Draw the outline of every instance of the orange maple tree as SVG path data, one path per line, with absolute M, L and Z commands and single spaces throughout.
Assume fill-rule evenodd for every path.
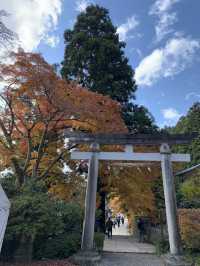
M 0 170 L 11 168 L 15 175 L 20 187 L 22 185 L 31 178 L 36 179 L 44 179 L 49 181 L 49 191 L 60 198 L 67 200 L 72 200 L 74 191 L 77 193 L 77 188 L 80 188 L 79 194 L 83 193 L 85 184 L 83 180 L 73 172 L 69 174 L 67 180 L 63 168 L 66 162 L 69 163 L 69 151 L 74 147 L 67 143 L 63 133 L 67 129 L 75 129 L 97 133 L 128 132 L 121 118 L 120 107 L 118 103 L 105 96 L 89 91 L 72 82 L 62 80 L 54 71 L 53 67 L 48 64 L 39 54 L 20 52 L 12 54 L 12 64 L 6 65 L 0 65 L 0 79 L 4 87 L 0 96 L 1 101 L 0 108 L 0 147 L 1 151 L 0 158 Z M 149 182 L 137 175 L 147 176 L 145 172 L 141 173 L 131 169 L 124 171 L 115 172 L 108 170 L 107 163 L 102 163 L 100 169 L 100 174 L 103 184 L 103 189 L 108 192 L 114 192 L 115 196 L 119 197 L 122 204 L 127 206 L 132 211 L 150 208 L 153 201 Z M 137 200 L 143 192 L 142 200 Z M 121 150 L 122 147 L 113 147 L 117 150 Z
M 0 108 L 0 147 L 1 151 L 0 160 L 1 171 L 10 167 L 15 174 L 19 185 L 21 185 L 29 178 L 39 179 L 48 177 L 58 171 L 62 172 L 63 166 L 72 146 L 65 142 L 64 130 L 69 129 L 76 129 L 93 132 L 124 132 L 126 129 L 120 115 L 120 106 L 108 97 L 97 94 L 79 86 L 75 83 L 64 81 L 54 72 L 53 67 L 46 62 L 39 54 L 20 52 L 11 54 L 11 58 L 13 63 L 8 65 L 0 64 L 0 80 L 4 87 L 0 97 L 1 101 Z

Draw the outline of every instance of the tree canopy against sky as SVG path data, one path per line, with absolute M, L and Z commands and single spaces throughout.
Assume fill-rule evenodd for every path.
M 1 152 L 0 159 L 0 163 L 1 170 L 11 167 L 20 185 L 24 183 L 26 179 L 31 177 L 37 179 L 48 177 L 62 171 L 67 154 L 70 147 L 66 147 L 63 130 L 73 128 L 85 130 L 92 132 L 125 132 L 126 128 L 120 116 L 120 106 L 108 97 L 84 89 L 74 83 L 65 81 L 58 77 L 51 66 L 38 54 L 27 53 L 21 52 L 13 54 L 12 64 L 8 65 L 0 65 L 0 79 L 5 85 L 0 97 L 1 101 L 0 110 L 0 146 Z
M 108 10 L 97 5 L 91 5 L 86 8 L 86 11 L 79 14 L 73 29 L 65 31 L 64 36 L 66 46 L 65 49 L 65 53 L 61 71 L 62 76 L 66 79 L 74 79 L 82 85 L 85 86 L 91 90 L 98 92 L 104 95 L 108 95 L 113 99 L 121 103 L 122 107 L 122 116 L 129 130 L 133 132 L 149 133 L 155 130 L 154 119 L 145 107 L 134 105 L 133 101 L 135 98 L 135 92 L 137 88 L 134 78 L 134 71 L 129 64 L 124 52 L 125 42 L 120 42 L 116 27 L 114 27 L 110 18 Z
M 194 132 L 198 133 L 198 137 L 194 140 L 192 142 L 190 145 L 183 145 L 177 148 L 177 151 L 181 152 L 185 152 L 191 153 L 192 157 L 191 165 L 195 164 L 200 163 L 200 102 L 195 102 L 192 106 L 188 111 L 186 115 L 181 117 L 175 126 L 168 129 L 170 133 L 186 133 L 190 134 Z
M 134 72 L 132 68 L 128 63 L 128 59 L 125 57 L 123 49 L 125 47 L 125 43 L 120 41 L 115 27 L 114 27 L 110 18 L 108 10 L 102 7 L 92 5 L 87 7 L 86 11 L 79 14 L 73 30 L 65 30 L 64 37 L 66 45 L 64 60 L 62 64 L 63 66 L 61 72 L 63 77 L 67 79 L 76 79 L 81 85 L 85 86 L 93 91 L 98 92 L 105 95 L 109 95 L 113 99 L 118 101 L 121 103 L 125 103 L 134 98 L 134 93 L 136 89 L 136 86 L 134 78 Z
M 177 123 L 174 127 L 168 129 L 170 133 L 186 133 L 190 134 L 194 132 L 198 133 L 197 138 L 193 140 L 191 144 L 174 147 L 176 152 L 187 153 L 191 154 L 191 162 L 187 166 L 192 166 L 196 165 L 200 163 L 200 102 L 195 102 L 192 106 L 188 111 L 186 115 L 181 117 Z M 200 197 L 200 191 L 199 187 L 200 183 L 200 170 L 196 168 L 196 170 L 189 173 L 183 176 L 183 182 L 179 182 L 178 199 L 179 199 L 178 203 L 182 208 L 184 207 L 189 208 L 193 207 L 198 209 L 200 205 L 199 195 Z M 180 177 L 177 178 L 180 180 Z

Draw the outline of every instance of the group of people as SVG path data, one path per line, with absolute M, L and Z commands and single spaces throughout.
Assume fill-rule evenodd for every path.
M 115 226 L 121 227 L 120 226 L 120 224 L 124 224 L 124 216 L 121 214 L 117 214 L 114 218 L 110 217 L 108 219 L 106 223 L 106 232 L 108 236 L 108 238 L 112 238 L 112 229 L 116 227 Z
M 111 238 L 112 240 L 112 231 L 116 226 L 120 227 L 121 223 L 123 226 L 124 222 L 124 216 L 120 214 L 119 214 L 112 218 L 111 216 L 107 219 L 106 224 L 106 231 L 108 238 Z M 139 233 L 139 242 L 144 242 L 146 233 L 146 228 L 144 219 L 140 218 L 137 221 L 137 226 Z

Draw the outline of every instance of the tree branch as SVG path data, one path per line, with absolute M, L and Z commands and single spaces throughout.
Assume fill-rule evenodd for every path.
M 30 131 L 28 131 L 27 140 L 28 148 L 27 153 L 26 160 L 24 164 L 23 170 L 25 173 L 28 167 L 28 165 L 31 159 L 32 144 L 32 143 L 30 135 Z
M 56 163 L 61 159 L 65 152 L 69 152 L 69 151 L 77 146 L 76 144 L 72 146 L 66 150 L 65 150 L 58 155 L 52 162 L 42 175 L 41 174 L 40 179 L 42 179 L 46 177 L 48 177 L 46 176 L 50 173 L 49 172 Z
M 48 125 L 45 125 L 45 127 L 41 137 L 39 146 L 38 150 L 38 154 L 36 162 L 33 168 L 32 175 L 33 178 L 37 178 L 37 173 L 39 165 L 40 162 L 43 156 L 43 149 L 45 142 L 46 137 L 47 135 Z

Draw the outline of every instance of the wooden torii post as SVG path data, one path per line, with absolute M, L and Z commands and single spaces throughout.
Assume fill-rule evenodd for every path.
M 65 134 L 66 137 L 70 139 L 71 142 L 78 144 L 91 144 L 91 152 L 81 152 L 75 151 L 71 153 L 71 159 L 76 160 L 89 160 L 89 166 L 87 187 L 85 205 L 85 214 L 83 227 L 82 242 L 81 248 L 83 253 L 86 252 L 88 261 L 89 259 L 88 253 L 93 250 L 94 232 L 95 217 L 97 184 L 98 174 L 98 164 L 99 160 L 118 161 L 142 161 L 161 162 L 162 175 L 165 200 L 166 214 L 170 248 L 170 253 L 165 260 L 165 265 L 171 266 L 177 265 L 181 266 L 186 265 L 181 256 L 180 257 L 182 249 L 181 246 L 179 228 L 177 214 L 175 187 L 172 168 L 172 162 L 190 162 L 190 154 L 172 154 L 169 145 L 176 144 L 186 144 L 192 141 L 193 136 L 183 135 L 150 135 L 118 134 L 91 134 L 70 132 Z M 133 152 L 133 145 L 140 145 L 144 146 L 149 145 L 160 145 L 160 153 L 137 153 Z M 99 144 L 114 145 L 125 145 L 125 152 L 101 152 L 99 148 Z M 95 260 L 93 256 L 91 260 Z

